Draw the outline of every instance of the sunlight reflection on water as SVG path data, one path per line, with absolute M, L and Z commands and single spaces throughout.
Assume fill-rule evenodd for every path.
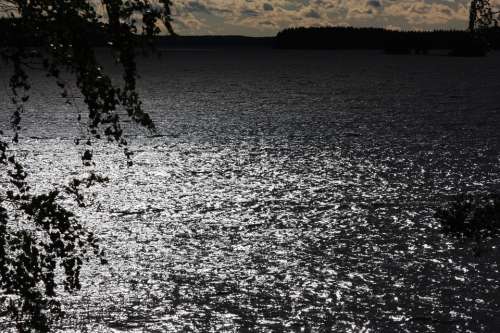
M 152 137 L 130 128 L 135 165 L 128 169 L 119 148 L 99 144 L 94 147 L 98 170 L 111 177 L 110 183 L 95 190 L 95 205 L 79 214 L 100 237 L 112 264 L 104 267 L 91 264 L 84 272 L 82 293 L 67 298 L 68 324 L 72 318 L 94 330 L 157 331 L 178 331 L 189 328 L 198 331 L 232 331 L 249 326 L 266 331 L 330 328 L 340 331 L 360 331 L 363 327 L 376 331 L 474 331 L 491 328 L 498 317 L 498 269 L 495 254 L 478 259 L 437 233 L 432 207 L 459 191 L 498 189 L 500 117 L 495 103 L 498 79 L 498 57 L 489 57 L 480 64 L 458 59 L 420 57 L 408 62 L 405 57 L 389 57 L 373 53 L 271 52 L 265 61 L 255 55 L 205 54 L 201 52 L 165 55 L 163 61 L 151 59 L 142 64 L 142 90 L 146 108 L 152 113 L 161 135 Z M 18 146 L 41 190 L 81 172 L 78 150 L 72 140 L 75 130 L 69 126 L 74 113 L 56 107 L 53 114 L 39 112 L 25 122 L 27 138 Z M 44 95 L 34 93 L 33 111 L 51 106 Z

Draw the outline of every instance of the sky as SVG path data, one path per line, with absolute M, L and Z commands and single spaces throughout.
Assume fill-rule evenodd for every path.
M 434 29 L 465 29 L 467 25 L 469 0 L 173 0 L 173 8 L 174 27 L 180 34 L 193 35 L 235 35 L 270 36 L 285 28 L 300 26 L 363 26 L 382 27 L 400 30 L 415 29 L 419 30 Z M 492 2 L 500 3 L 500 0 L 492 0 Z

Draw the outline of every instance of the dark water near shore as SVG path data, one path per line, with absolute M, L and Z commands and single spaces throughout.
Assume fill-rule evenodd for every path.
M 157 122 L 158 136 L 127 125 L 136 165 L 128 169 L 119 148 L 96 144 L 97 169 L 110 176 L 111 183 L 95 191 L 95 205 L 79 214 L 101 238 L 111 265 L 86 267 L 82 293 L 66 298 L 68 317 L 63 326 L 87 327 L 92 331 L 162 332 L 167 331 L 237 331 L 246 325 L 258 331 L 325 331 L 360 332 L 494 331 L 500 327 L 498 249 L 476 259 L 463 243 L 441 236 L 432 209 L 458 192 L 500 190 L 500 54 L 481 59 L 465 59 L 434 56 L 389 56 L 374 52 L 343 52 L 179 50 L 165 52 L 163 57 L 140 60 L 140 89 L 145 107 Z M 72 123 L 83 106 L 71 107 L 61 105 L 55 84 L 34 73 L 33 94 L 23 121 L 23 139 L 16 149 L 31 166 L 32 178 L 41 182 L 38 191 L 63 181 L 82 170 L 73 138 L 83 130 Z M 8 99 L 3 92 L 0 99 L 1 124 L 8 122 Z

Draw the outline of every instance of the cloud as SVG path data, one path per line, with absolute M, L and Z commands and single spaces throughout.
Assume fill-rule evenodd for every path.
M 368 0 L 367 3 L 367 5 L 375 8 L 381 8 L 382 6 L 379 0 Z
M 259 12 L 251 9 L 245 9 L 241 11 L 241 15 L 250 17 L 254 17 L 259 16 Z
M 262 8 L 263 8 L 264 11 L 272 11 L 274 9 L 272 5 L 268 3 L 264 3 Z
M 197 1 L 191 1 L 189 2 L 188 2 L 185 8 L 187 11 L 192 12 L 197 12 L 210 13 L 209 9 L 202 3 L 201 3 Z
M 318 12 L 313 9 L 309 10 L 305 15 L 306 17 L 319 19 L 321 16 Z
M 174 0 L 174 26 L 178 25 L 179 32 L 186 34 L 207 34 L 211 33 L 263 35 L 273 35 L 279 30 L 293 26 L 317 26 L 340 25 L 367 26 L 387 27 L 405 29 L 463 28 L 467 25 L 469 0 Z M 499 4 L 500 0 L 491 0 Z

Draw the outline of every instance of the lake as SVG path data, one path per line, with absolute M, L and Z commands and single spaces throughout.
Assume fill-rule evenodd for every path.
M 97 233 L 110 264 L 103 266 L 91 260 L 82 273 L 83 290 L 75 295 L 63 295 L 66 317 L 59 330 L 69 332 L 85 328 L 97 332 L 249 331 L 378 332 L 493 332 L 500 324 L 499 255 L 498 247 L 476 258 L 467 243 L 443 236 L 433 216 L 435 209 L 460 192 L 500 191 L 500 54 L 494 53 L 485 58 L 468 59 L 439 56 L 392 56 L 373 51 L 295 51 L 244 49 L 240 50 L 178 50 L 163 50 L 162 57 L 141 58 L 139 89 L 146 109 L 152 116 L 159 130 L 154 134 L 125 123 L 135 165 L 129 168 L 120 147 L 99 142 L 94 145 L 96 170 L 110 177 L 110 182 L 88 192 L 94 204 L 86 209 L 75 208 L 86 225 Z M 14 148 L 27 164 L 40 192 L 84 172 L 79 155 L 85 147 L 74 145 L 73 138 L 86 133 L 84 127 L 73 124 L 77 114 L 86 110 L 76 92 L 74 106 L 63 105 L 55 84 L 39 73 L 33 73 L 33 90 L 24 117 L 21 142 Z M 0 124 L 6 129 L 11 108 L 6 94 L 2 92 Z M 102 56 L 110 71 L 119 75 L 106 56 Z M 4 66 L 0 72 L 6 86 L 7 75 Z

